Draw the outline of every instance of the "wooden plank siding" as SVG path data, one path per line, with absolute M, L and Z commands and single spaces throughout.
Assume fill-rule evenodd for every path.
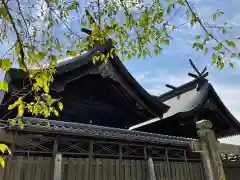
M 17 156 L 18 157 L 14 157 L 9 161 L 7 163 L 7 167 L 3 169 L 1 169 L 0 174 L 0 179 L 3 180 L 43 180 L 41 179 L 47 180 L 51 180 L 51 174 L 52 158 L 50 157 L 35 157 L 31 156 L 27 157 Z M 7 168 L 8 166 L 9 170 L 7 172 Z
M 124 159 L 122 160 L 116 159 L 92 158 L 92 168 L 90 168 L 89 158 L 72 158 L 62 157 L 62 164 L 61 179 L 64 180 L 130 180 L 149 180 L 149 174 L 148 169 L 144 160 L 134 160 Z M 11 167 L 8 174 L 4 169 L 1 169 L 0 174 L 0 180 L 51 180 L 51 173 L 52 157 L 33 157 L 35 156 L 23 157 L 19 156 L 14 158 L 7 164 Z M 201 162 L 189 162 L 169 161 L 167 164 L 166 161 L 158 161 L 154 160 L 154 167 L 156 176 L 156 180 L 205 180 L 204 171 Z
M 224 170 L 226 175 L 226 179 L 229 180 L 239 180 L 240 178 L 240 161 L 223 161 Z

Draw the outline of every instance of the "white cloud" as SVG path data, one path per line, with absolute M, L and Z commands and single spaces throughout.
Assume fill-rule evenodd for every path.
M 120 1 L 122 0 L 116 0 L 113 2 L 114 1 L 104 0 L 100 0 L 100 2 L 101 2 L 103 6 L 109 4 L 107 5 L 114 4 L 119 5 L 121 9 L 122 7 L 123 9 L 122 4 L 123 2 L 123 4 L 126 8 L 130 8 L 132 10 L 137 10 L 137 7 L 139 7 L 144 4 L 148 3 L 148 0 L 147 1 L 145 0 L 126 0 L 122 2 Z M 149 2 L 151 2 L 150 0 Z
M 150 72 L 145 72 L 134 75 L 135 79 L 142 84 L 147 84 L 154 85 L 154 87 L 144 87 L 150 94 L 155 95 L 160 95 L 164 93 L 170 89 L 166 87 L 165 88 L 165 84 L 169 84 L 177 87 L 192 80 L 193 79 L 185 74 L 182 74 L 176 77 L 176 76 L 171 73 L 167 71 L 158 71 L 154 73 L 154 77 Z
M 232 25 L 236 26 L 240 26 L 240 14 L 236 14 L 232 19 L 230 22 L 232 23 Z
M 150 74 L 149 72 L 145 72 L 141 74 L 135 75 L 136 79 L 140 82 L 149 93 L 153 95 L 159 95 L 168 91 L 169 89 L 165 87 L 165 83 L 175 86 L 179 86 L 183 84 L 192 80 L 191 77 L 187 76 L 187 74 L 179 74 L 181 75 L 174 74 L 166 71 L 164 72 L 160 72 L 153 76 L 145 76 Z M 213 73 L 209 80 L 220 97 L 221 99 L 229 110 L 236 118 L 236 119 L 240 120 L 240 105 L 239 98 L 235 98 L 239 96 L 240 89 L 240 85 L 235 85 L 231 86 L 226 84 L 221 83 L 219 80 L 215 79 Z M 234 136 L 236 137 L 232 137 L 219 140 L 225 143 L 236 144 L 240 145 L 240 137 L 238 136 Z M 149 83 L 153 85 L 154 86 L 149 88 L 144 86 L 146 84 L 150 85 L 149 84 Z
M 37 20 L 34 22 L 32 26 L 36 28 L 40 31 L 42 30 L 46 30 L 47 28 L 48 23 L 47 18 L 48 17 L 50 13 L 52 13 L 53 17 L 57 19 L 60 19 L 60 11 L 58 10 L 54 10 L 54 12 L 51 12 L 50 8 L 49 9 L 45 0 L 39 0 L 35 2 L 33 15 Z M 67 18 L 68 19 L 61 19 L 61 21 L 63 21 L 67 24 L 68 24 L 75 18 L 69 15 Z M 60 28 L 66 28 L 63 22 Z
M 232 0 L 232 4 L 235 5 L 240 5 L 240 1 L 238 0 Z
M 138 74 L 134 76 L 137 81 L 139 82 L 147 78 L 145 77 L 150 73 L 146 72 L 145 72 Z

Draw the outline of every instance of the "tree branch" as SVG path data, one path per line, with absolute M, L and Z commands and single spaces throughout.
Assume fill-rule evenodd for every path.
M 27 67 L 24 61 L 25 57 L 23 46 L 20 36 L 20 35 L 15 24 L 13 20 L 13 18 L 11 14 L 5 1 L 6 0 L 2 0 L 2 5 L 3 3 L 5 10 L 6 8 L 7 15 L 8 13 L 9 18 L 14 30 L 17 37 L 17 41 L 19 45 L 21 60 L 20 58 L 20 62 L 25 69 L 26 71 L 27 69 Z
M 46 2 L 48 8 L 60 19 L 65 26 L 73 35 L 77 36 L 79 40 L 82 39 L 80 36 L 72 31 L 67 24 L 55 11 L 51 6 L 47 0 L 44 0 L 44 2 Z
M 101 19 L 100 12 L 101 8 L 100 4 L 100 0 L 97 0 L 98 12 L 99 15 L 98 20 L 99 21 L 98 24 L 101 29 Z
M 28 26 L 23 14 L 21 8 L 19 0 L 16 0 L 17 2 L 19 12 L 23 20 L 26 27 L 27 34 L 29 35 L 30 41 L 32 41 L 31 38 L 30 34 L 28 30 Z
M 230 53 L 232 53 L 230 49 L 228 48 L 217 39 L 213 36 L 214 35 L 210 33 L 203 24 L 197 13 L 194 12 L 188 1 L 189 0 L 185 0 L 185 2 L 187 6 L 193 15 L 193 17 L 194 15 L 196 19 L 199 24 L 205 32 L 207 34 L 214 40 L 217 42 L 222 44 L 225 50 L 229 52 Z

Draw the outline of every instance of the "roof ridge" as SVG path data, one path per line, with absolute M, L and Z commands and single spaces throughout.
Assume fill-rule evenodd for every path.
M 179 86 L 174 89 L 171 90 L 164 93 L 157 97 L 158 101 L 163 102 L 175 96 L 180 95 L 186 92 L 195 88 L 196 88 L 196 85 L 202 81 L 207 82 L 209 81 L 205 78 L 201 79 L 203 78 L 197 78 L 199 79 L 195 79 Z

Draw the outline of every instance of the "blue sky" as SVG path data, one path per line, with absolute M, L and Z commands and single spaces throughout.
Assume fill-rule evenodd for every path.
M 149 57 L 145 59 L 132 59 L 134 60 L 124 62 L 127 68 L 141 85 L 152 94 L 157 95 L 162 94 L 170 89 L 165 88 L 165 84 L 169 84 L 177 86 L 187 82 L 192 79 L 186 74 L 189 72 L 193 72 L 192 68 L 190 67 L 188 59 L 192 59 L 199 68 L 203 70 L 204 66 L 209 66 L 208 70 L 210 74 L 208 78 L 216 90 L 223 101 L 236 118 L 240 120 L 240 102 L 237 97 L 240 91 L 240 64 L 234 69 L 227 67 L 223 70 L 217 70 L 214 66 L 210 66 L 211 62 L 211 56 L 204 56 L 203 53 L 197 52 L 192 49 L 190 44 L 195 36 L 197 34 L 202 33 L 201 29 L 197 26 L 193 28 L 189 28 L 189 26 L 185 24 L 179 31 L 172 34 L 173 40 L 170 46 L 164 49 L 163 54 L 157 56 Z M 221 35 L 217 34 L 219 39 L 234 39 L 240 36 L 240 14 L 239 10 L 240 4 L 240 0 L 188 0 L 196 7 L 197 11 L 204 19 L 211 20 L 211 14 L 219 9 L 225 13 L 223 17 L 218 20 L 218 23 L 222 23 L 227 22 L 233 24 L 235 27 L 231 32 L 224 37 Z M 223 142 L 238 144 L 240 145 L 240 137 L 234 137 L 224 140 Z M 0 44 L 0 57 L 9 48 L 9 44 Z M 173 21 L 178 24 L 185 22 L 184 17 L 177 16 Z M 0 72 L 0 79 L 4 74 Z M 74 25 L 74 22 L 70 23 Z
M 197 27 L 193 29 L 186 26 L 181 29 L 181 32 L 176 32 L 173 36 L 173 41 L 169 48 L 166 49 L 162 55 L 157 56 L 150 58 L 138 60 L 137 58 L 130 61 L 124 62 L 127 68 L 134 76 L 143 87 L 153 94 L 159 95 L 169 90 L 164 84 L 170 84 L 176 86 L 180 85 L 192 79 L 186 74 L 193 71 L 189 63 L 188 59 L 192 59 L 199 69 L 203 69 L 205 65 L 208 66 L 211 64 L 211 57 L 205 56 L 201 53 L 192 50 L 189 44 L 193 38 L 192 34 L 197 35 L 195 34 L 202 31 Z M 234 69 L 227 67 L 223 70 L 218 70 L 215 66 L 210 66 L 208 70 L 210 74 L 208 78 L 225 104 L 236 118 L 240 121 L 240 102 L 238 98 L 240 91 L 240 64 L 236 61 L 237 65 Z M 225 13 L 223 17 L 218 21 L 223 22 L 227 21 L 235 26 L 231 33 L 226 36 L 230 39 L 234 39 L 240 35 L 240 14 L 239 10 L 240 4 L 240 0 L 190 0 L 194 3 L 197 10 L 200 15 L 205 18 L 211 18 L 211 13 L 219 9 Z M 221 141 L 228 143 L 240 144 L 240 137 L 234 137 L 230 138 L 227 138 Z M 219 35 L 218 38 L 221 39 L 227 38 Z

